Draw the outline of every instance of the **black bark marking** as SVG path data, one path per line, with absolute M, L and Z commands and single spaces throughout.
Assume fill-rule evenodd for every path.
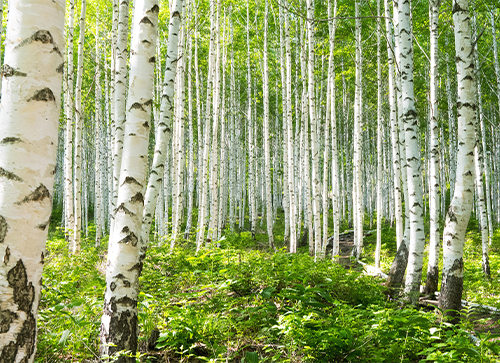
M 145 16 L 145 17 L 141 19 L 140 24 L 147 24 L 153 26 L 154 26 L 153 22 L 148 18 L 150 17 Z
M 448 272 L 443 274 L 440 298 L 439 303 L 440 308 L 444 310 L 444 315 L 450 317 L 452 323 L 459 323 L 459 312 L 461 309 L 462 305 L 461 301 L 463 289 L 463 258 L 455 260 L 452 266 Z M 460 277 L 454 274 L 458 270 Z
M 19 205 L 23 203 L 34 202 L 42 202 L 44 199 L 49 198 L 50 200 L 51 196 L 49 190 L 42 184 L 40 184 L 34 191 L 27 196 L 21 201 L 22 202 L 15 203 Z
M 18 345 L 13 341 L 10 342 L 10 343 L 5 346 L 4 347 L 0 355 L 0 363 L 8 363 L 15 362 L 15 359 L 17 355 L 18 349 Z
M 2 72 L 2 76 L 7 77 L 17 76 L 22 77 L 26 77 L 27 75 L 27 73 L 22 72 L 15 69 L 14 68 L 7 64 L 6 63 L 3 67 Z
M 19 177 L 13 173 L 6 170 L 0 167 L 0 177 L 4 177 L 8 179 L 8 180 L 12 180 L 20 182 L 24 181 Z
M 139 102 L 134 102 L 131 106 L 129 110 L 130 111 L 134 109 L 138 109 L 144 111 L 145 111 L 145 110 Z
M 135 184 L 141 187 L 142 187 L 142 184 L 138 182 L 135 178 L 127 176 L 122 184 L 122 185 L 127 184 Z
M 130 350 L 134 355 L 137 350 L 137 345 L 138 319 L 136 311 L 137 301 L 128 297 L 124 297 L 117 300 L 113 297 L 105 307 L 105 313 L 110 315 L 109 335 L 104 339 L 108 342 L 113 342 L 114 346 L 109 346 L 109 355 L 111 355 L 122 350 Z M 124 363 L 130 361 L 125 357 L 121 356 L 117 361 L 119 363 Z M 125 308 L 119 314 L 118 311 L 117 305 L 120 305 Z M 126 308 L 132 308 L 130 310 Z
M 7 265 L 10 259 L 10 249 L 8 246 L 5 251 L 5 253 L 3 259 L 4 264 Z
M 62 55 L 59 49 L 55 43 L 53 37 L 49 31 L 45 30 L 38 30 L 32 35 L 28 38 L 24 40 L 18 45 L 17 44 L 16 48 L 19 48 L 30 44 L 34 42 L 39 42 L 45 44 L 51 44 L 53 45 L 53 49 L 52 51 L 57 53 L 58 54 L 62 57 Z
M 159 7 L 158 5 L 154 5 L 151 9 L 150 11 L 154 14 L 158 14 L 159 12 Z
M 56 72 L 62 74 L 64 73 L 64 64 L 65 66 L 64 62 L 62 63 L 57 67 Z
M 0 144 L 4 145 L 7 144 L 14 144 L 18 142 L 22 142 L 23 141 L 19 138 L 15 137 L 6 137 L 0 141 Z
M 31 313 L 32 306 L 34 299 L 34 288 L 31 282 L 28 283 L 26 269 L 22 261 L 23 260 L 18 260 L 15 266 L 8 272 L 7 276 L 7 280 L 9 285 L 13 290 L 13 295 L 15 303 L 18 305 L 19 310 L 26 312 L 29 316 Z
M 149 101 L 144 102 L 144 103 L 143 105 L 148 107 L 153 105 L 153 100 L 151 99 L 147 100 Z
M 110 286 L 110 290 L 113 291 L 116 289 L 116 284 L 115 282 L 111 282 Z
M 120 243 L 131 243 L 134 248 L 137 244 L 138 240 L 136 235 L 132 232 L 125 237 L 119 241 L 117 242 Z
M 44 254 L 42 251 L 41 255 L 41 259 L 40 262 L 43 266 L 44 262 Z
M 19 317 L 16 313 L 9 310 L 0 310 L 0 334 L 6 333 L 9 331 L 11 323 L 16 319 Z
M 120 274 L 117 275 L 113 278 L 118 279 L 125 279 L 125 276 L 124 275 L 120 273 Z
M 5 239 L 8 229 L 8 225 L 4 217 L 0 215 L 0 243 L 3 243 Z
M 130 202 L 133 203 L 140 202 L 138 203 L 144 204 L 144 200 L 143 196 L 141 192 L 137 192 L 130 200 Z
M 143 123 L 143 127 L 148 128 L 149 127 L 149 123 L 147 121 Z
M 49 220 L 46 222 L 42 223 L 38 225 L 37 224 L 37 228 L 41 230 L 45 230 L 50 223 L 50 220 Z
M 130 282 L 127 280 L 123 280 L 123 282 L 124 286 L 128 288 L 129 287 L 131 286 Z
M 54 95 L 52 91 L 48 88 L 43 88 L 45 89 L 38 90 L 29 100 L 28 98 L 28 102 L 32 101 L 36 101 L 47 102 L 52 101 L 54 102 L 56 100 Z
M 402 241 L 393 262 L 387 279 L 386 286 L 388 289 L 387 293 L 393 297 L 397 296 L 398 293 L 402 287 L 406 268 L 407 268 L 408 259 L 409 251 L 405 241 Z
M 116 209 L 116 213 L 121 212 L 125 213 L 125 214 L 133 216 L 135 214 L 133 213 L 125 207 L 124 203 L 123 203 Z
M 138 270 L 139 272 L 142 271 L 142 263 L 136 263 L 135 265 L 131 267 L 128 271 Z
M 26 357 L 31 357 L 35 349 L 36 333 L 35 335 L 36 329 L 36 322 L 32 314 L 30 312 L 23 324 L 22 331 L 17 335 L 17 340 L 20 346 L 26 346 Z

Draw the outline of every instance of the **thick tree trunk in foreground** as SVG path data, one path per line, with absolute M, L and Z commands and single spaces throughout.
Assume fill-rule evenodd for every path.
M 62 0 L 54 1 L 13 0 L 9 2 L 9 18 L 5 43 L 6 47 L 2 82 L 3 86 L 0 110 L 0 199 L 0 255 L 3 259 L 0 265 L 0 333 L 0 362 L 17 362 L 30 363 L 34 362 L 36 347 L 36 322 L 42 281 L 45 247 L 52 206 L 52 194 L 55 170 L 61 97 L 62 75 L 64 68 L 62 51 L 64 47 L 63 30 L 66 3 Z
M 476 119 L 476 94 L 475 79 L 469 8 L 468 0 L 453 0 L 453 13 L 458 89 L 457 101 L 458 123 L 458 147 L 455 192 L 446 216 L 445 227 L 443 235 L 443 267 L 441 291 L 439 304 L 445 315 L 456 317 L 458 312 L 461 308 L 461 300 L 463 288 L 463 273 L 464 269 L 463 256 L 463 250 L 465 239 L 465 234 L 472 207 L 474 188 L 474 163 L 473 150 L 475 141 L 474 130 Z
M 109 240 L 104 309 L 101 326 L 101 356 L 112 355 L 123 350 L 129 350 L 135 354 L 137 347 L 138 322 L 137 317 L 137 298 L 139 291 L 138 278 L 142 268 L 142 263 L 139 259 L 140 244 L 139 240 L 141 231 L 144 202 L 143 194 L 146 181 L 148 148 L 154 81 L 155 49 L 159 8 L 157 0 L 140 0 L 135 3 L 130 62 L 131 66 L 125 130 L 124 145 L 114 226 Z M 135 362 L 135 358 L 121 356 L 116 362 Z

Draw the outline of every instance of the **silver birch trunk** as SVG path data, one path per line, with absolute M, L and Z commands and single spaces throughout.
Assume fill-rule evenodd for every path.
M 82 91 L 83 63 L 83 51 L 85 35 L 86 0 L 82 0 L 80 22 L 80 30 L 78 50 L 78 59 L 75 96 L 75 123 L 76 127 L 75 134 L 74 172 L 74 210 L 74 220 L 73 235 L 70 249 L 71 253 L 76 254 L 80 253 L 80 237 L 82 222 L 82 168 L 82 141 L 83 115 L 81 95 Z
M 115 53 L 115 67 L 114 98 L 114 139 L 113 162 L 113 205 L 116 210 L 121 166 L 123 146 L 124 131 L 126 116 L 126 100 L 127 66 L 128 56 L 127 52 L 129 28 L 128 29 L 129 19 L 129 0 L 119 0 L 116 48 Z M 113 209 L 111 227 L 113 230 L 114 216 L 114 211 Z
M 353 158 L 354 173 L 353 194 L 354 224 L 354 236 L 355 256 L 358 260 L 361 256 L 363 247 L 363 229 L 364 215 L 363 211 L 362 176 L 362 160 L 363 156 L 362 151 L 362 102 L 361 98 L 362 90 L 361 80 L 362 74 L 361 33 L 361 20 L 359 17 L 359 0 L 355 2 L 356 21 L 355 31 L 356 43 L 356 65 L 355 88 L 353 145 L 354 149 Z
M 155 61 L 154 63 L 159 8 L 157 0 L 136 0 L 134 8 L 131 43 L 129 88 L 123 153 L 115 219 L 109 242 L 106 275 L 106 286 L 104 310 L 101 322 L 101 358 L 127 349 L 134 355 L 137 350 L 138 328 L 137 301 L 139 290 L 139 276 L 142 269 L 142 262 L 139 254 L 141 247 L 140 240 L 144 202 L 143 195 L 147 178 L 147 159 L 151 115 L 153 102 L 154 75 Z M 128 357 L 120 355 L 116 362 L 125 363 L 135 362 L 135 357 Z
M 74 226 L 73 182 L 73 167 L 72 163 L 73 157 L 73 106 L 74 108 L 73 93 L 74 60 L 73 53 L 74 21 L 74 0 L 70 0 L 69 5 L 68 31 L 67 36 L 68 40 L 67 53 L 67 83 L 65 99 L 66 117 L 65 142 L 64 171 L 64 187 L 65 221 L 66 236 L 68 240 L 72 240 L 73 236 L 70 230 L 73 230 Z
M 427 270 L 427 278 L 425 290 L 426 295 L 433 295 L 438 289 L 439 270 L 438 266 L 440 250 L 440 228 L 439 224 L 440 214 L 439 171 L 440 155 L 439 134 L 438 111 L 438 29 L 440 0 L 431 0 L 429 4 L 430 34 L 430 93 L 429 97 L 430 119 L 430 123 L 429 182 L 429 207 L 430 221 L 429 244 L 429 258 Z
M 307 11 L 307 15 L 310 20 L 307 21 L 308 39 L 309 52 L 307 65 L 308 69 L 308 88 L 309 114 L 311 129 L 311 142 L 312 164 L 312 204 L 314 224 L 315 250 L 315 258 L 320 257 L 321 247 L 321 235 L 320 202 L 319 160 L 318 140 L 317 131 L 317 122 L 315 106 L 315 84 L 314 73 L 315 55 L 314 26 L 312 20 L 314 17 L 314 0 L 306 0 Z
M 376 204 L 377 202 L 376 211 L 377 215 L 376 228 L 377 239 L 376 239 L 375 262 L 375 267 L 380 268 L 381 237 L 382 231 L 382 203 L 383 163 L 382 157 L 383 157 L 382 141 L 383 136 L 382 104 L 381 64 L 381 28 L 380 19 L 377 19 L 377 173 L 376 196 Z M 377 16 L 380 17 L 380 0 L 377 0 Z
M 1 362 L 16 362 L 31 363 L 35 362 L 37 332 L 36 325 L 42 285 L 42 271 L 44 263 L 45 245 L 50 221 L 56 160 L 63 70 L 64 28 L 65 1 L 40 1 L 14 0 L 9 2 L 9 17 L 6 36 L 4 66 L 2 76 L 3 87 L 0 108 L 0 184 L 0 253 L 3 258 L 0 268 L 0 291 L 2 307 L 1 313 L 0 358 Z
M 268 0 L 265 0 L 264 27 L 264 37 L 263 60 L 263 101 L 264 105 L 263 126 L 264 157 L 265 165 L 265 182 L 266 204 L 266 222 L 270 248 L 274 248 L 273 221 L 272 191 L 271 178 L 270 151 L 269 120 L 269 84 L 267 44 L 268 44 L 268 18 L 269 14 L 268 9 Z
M 461 300 L 463 288 L 463 273 L 464 269 L 463 256 L 463 250 L 465 239 L 465 234 L 472 207 L 474 187 L 474 162 L 473 151 L 475 142 L 474 127 L 476 120 L 476 92 L 472 42 L 471 33 L 469 5 L 467 0 L 453 0 L 453 14 L 458 90 L 457 99 L 458 131 L 457 176 L 454 195 L 447 213 L 443 235 L 443 268 L 441 290 L 439 305 L 446 315 L 457 316 L 457 311 L 461 310 L 462 305 Z
M 424 228 L 423 203 L 423 192 L 421 174 L 420 150 L 418 142 L 418 122 L 415 107 L 413 77 L 413 61 L 412 30 L 410 14 L 410 1 L 399 0 L 399 10 L 400 68 L 401 72 L 402 108 L 402 113 L 405 131 L 405 138 L 407 169 L 408 197 L 409 213 L 410 237 L 407 273 L 404 292 L 412 303 L 418 302 L 419 290 L 421 280 L 425 239 Z
M 166 66 L 164 76 L 160 108 L 160 118 L 156 132 L 155 151 L 147 186 L 144 205 L 142 230 L 140 238 L 141 248 L 143 250 L 147 249 L 149 238 L 149 233 L 159 192 L 161 188 L 161 184 L 165 171 L 166 156 L 171 134 L 174 91 L 174 81 L 176 77 L 178 52 L 178 38 L 181 21 L 181 13 L 183 0 L 175 0 L 170 17 L 169 32 L 166 59 Z

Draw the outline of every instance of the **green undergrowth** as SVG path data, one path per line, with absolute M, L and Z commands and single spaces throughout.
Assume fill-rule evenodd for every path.
M 184 242 L 171 252 L 167 246 L 152 246 L 148 251 L 140 281 L 139 310 L 140 336 L 138 361 L 149 362 L 378 362 L 495 362 L 499 351 L 488 335 L 475 333 L 478 338 L 475 344 L 470 335 L 474 327 L 466 323 L 454 326 L 441 321 L 435 311 L 420 310 L 386 299 L 381 280 L 344 268 L 329 261 L 317 261 L 303 253 L 292 255 L 283 250 L 268 251 L 260 235 L 254 243 L 249 232 L 229 234 L 225 240 L 211 243 L 196 254 L 190 242 Z M 38 362 L 95 362 L 98 354 L 98 338 L 104 291 L 105 239 L 101 248 L 94 248 L 92 240 L 84 240 L 81 255 L 69 256 L 63 234 L 55 231 L 48 242 L 39 323 Z M 147 340 L 156 329 L 160 332 L 155 351 L 147 351 Z

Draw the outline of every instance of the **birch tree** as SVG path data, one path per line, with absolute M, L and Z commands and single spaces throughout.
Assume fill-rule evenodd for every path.
M 0 253 L 4 261 L 0 265 L 0 292 L 2 309 L 0 323 L 0 361 L 34 363 L 36 350 L 36 323 L 41 290 L 46 238 L 50 221 L 55 170 L 61 97 L 62 74 L 64 69 L 63 58 L 65 1 L 41 1 L 13 0 L 9 3 L 9 17 L 5 45 L 5 56 L 2 77 L 2 97 L 0 107 L 0 202 Z
M 431 0 L 429 4 L 430 34 L 430 122 L 429 183 L 429 208 L 430 218 L 429 251 L 429 259 L 427 271 L 426 294 L 433 295 L 438 287 L 438 267 L 440 248 L 440 232 L 439 221 L 440 217 L 439 184 L 439 156 L 440 152 L 439 137 L 438 110 L 438 30 L 440 0 Z
M 472 39 L 471 35 L 470 16 L 468 0 L 453 0 L 453 16 L 458 89 L 457 98 L 458 134 L 457 173 L 454 194 L 447 212 L 443 237 L 443 266 L 441 292 L 439 299 L 439 305 L 446 315 L 456 317 L 457 313 L 461 308 L 461 300 L 463 288 L 463 250 L 465 239 L 465 234 L 472 207 L 474 187 L 473 177 L 474 173 L 474 163 L 473 150 L 475 141 L 474 130 L 476 119 L 476 94 Z
M 83 116 L 82 103 L 82 81 L 84 64 L 83 63 L 83 53 L 85 34 L 86 0 L 82 0 L 81 5 L 80 27 L 80 31 L 78 47 L 78 60 L 76 80 L 75 99 L 75 124 L 76 128 L 75 133 L 74 174 L 75 185 L 74 188 L 74 206 L 75 210 L 74 215 L 73 237 L 71 243 L 70 251 L 75 254 L 80 253 L 80 238 L 82 222 L 82 213 L 81 209 L 82 199 L 82 140 Z

